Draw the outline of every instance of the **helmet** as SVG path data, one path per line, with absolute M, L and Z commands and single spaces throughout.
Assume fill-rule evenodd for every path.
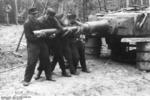
M 48 8 L 46 14 L 51 16 L 55 16 L 56 13 L 54 9 L 52 8 Z
M 75 19 L 76 18 L 76 14 L 70 13 L 68 13 L 67 16 L 69 19 Z
M 34 7 L 30 8 L 29 7 L 28 13 L 31 14 L 37 14 L 38 12 L 36 8 Z

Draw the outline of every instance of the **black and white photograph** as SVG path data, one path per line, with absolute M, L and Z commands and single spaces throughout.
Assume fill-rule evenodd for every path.
M 40 96 L 44 97 L 49 96 L 150 96 L 150 0 L 0 0 L 0 100 L 14 100 L 33 99 L 31 98 Z

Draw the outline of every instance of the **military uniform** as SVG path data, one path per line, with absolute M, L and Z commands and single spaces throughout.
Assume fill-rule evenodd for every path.
M 61 43 L 61 41 L 60 36 L 61 38 L 61 33 L 62 27 L 56 18 L 57 17 L 50 18 L 50 20 L 47 16 L 43 16 L 37 20 L 41 21 L 40 22 L 43 30 L 44 29 L 56 28 L 60 30 L 61 31 L 55 34 L 57 35 L 53 38 L 47 38 L 47 44 L 49 48 L 50 51 L 51 49 L 54 55 L 54 58 L 58 60 L 57 61 L 59 62 L 60 67 L 62 71 L 62 75 L 65 76 L 69 76 L 66 72 L 66 70 L 63 57 L 63 52 L 61 46 L 62 48 Z M 52 67 L 51 71 L 53 71 L 55 66 L 54 62 L 52 63 Z M 41 64 L 38 69 L 40 73 L 42 70 L 43 70 L 41 66 L 40 68 Z M 47 13 L 49 13 L 48 11 Z
M 75 46 L 79 55 L 79 58 L 76 59 L 77 61 L 76 67 L 79 61 L 83 72 L 89 72 L 86 65 L 85 54 L 85 44 L 83 39 L 81 38 L 77 38 L 75 45 L 77 46 Z M 75 52 L 74 55 L 76 55 Z M 76 62 L 75 61 L 75 63 L 76 63 Z
M 27 42 L 27 50 L 28 56 L 27 61 L 28 59 L 27 64 L 27 66 L 25 71 L 24 82 L 27 82 L 23 84 L 25 85 L 24 86 L 30 85 L 28 83 L 30 82 L 34 73 L 34 72 L 38 59 L 40 59 L 41 64 L 45 72 L 46 78 L 47 80 L 51 80 L 51 74 L 50 63 L 48 53 L 49 53 L 48 50 L 48 46 L 46 44 L 45 39 L 41 38 L 37 38 L 32 31 L 41 29 L 40 24 L 36 19 L 30 18 L 30 15 L 24 25 L 24 29 L 25 35 Z M 30 9 L 31 11 L 33 10 L 34 12 L 35 8 Z
M 72 62 L 70 61 L 72 64 L 73 62 L 73 69 L 72 67 L 71 71 L 76 72 L 79 60 L 82 68 L 83 73 L 84 72 L 89 72 L 89 70 L 87 68 L 85 58 L 85 48 L 83 39 L 79 36 L 81 36 L 81 34 L 77 34 L 79 35 L 72 33 L 74 34 L 72 34 L 67 38 L 70 40 L 69 44 L 70 42 L 69 46 L 70 45 L 72 60 Z M 77 16 L 73 15 L 75 16 L 70 15 L 73 17 L 74 17 L 74 18 L 72 18 L 76 20 L 70 21 L 68 25 L 71 26 L 78 26 L 83 24 L 81 23 L 80 22 L 75 19 L 75 17 Z
M 74 59 L 78 59 L 79 55 L 78 57 L 78 53 L 76 53 L 75 53 L 77 50 L 76 49 L 75 47 L 74 49 L 74 43 L 72 43 L 72 38 L 70 37 L 65 36 L 67 37 L 63 38 L 63 44 L 64 48 L 63 46 L 64 51 L 64 55 L 67 62 L 68 63 L 66 63 L 70 70 L 71 74 L 76 74 L 74 75 L 78 74 L 76 71 L 74 64 L 77 64 L 73 62 L 78 61 Z M 73 58 L 73 53 L 74 53 L 76 54 L 75 55 Z
M 77 60 L 73 60 L 73 57 L 72 53 L 75 51 L 73 51 L 74 49 L 73 50 L 74 46 L 72 45 L 72 41 L 74 41 L 74 37 L 73 34 L 69 33 L 70 34 L 72 35 L 62 36 L 65 34 L 61 34 L 59 37 L 59 40 L 61 40 L 61 44 L 60 45 L 63 52 L 63 55 L 67 62 L 67 63 L 66 67 L 67 65 L 70 69 L 70 72 L 73 74 L 77 74 L 75 69 L 74 64 L 73 62 Z M 53 65 L 52 69 L 54 70 L 56 64 L 58 60 L 55 56 L 54 54 L 54 58 L 52 62 L 52 67 Z M 63 26 L 69 26 L 67 25 L 63 22 L 62 21 Z M 74 58 L 78 57 L 79 56 L 75 55 L 76 57 L 74 57 Z

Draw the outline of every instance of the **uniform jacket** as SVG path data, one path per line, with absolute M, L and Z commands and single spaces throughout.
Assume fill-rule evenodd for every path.
M 41 29 L 40 26 L 39 22 L 36 20 L 31 20 L 30 17 L 29 17 L 24 24 L 24 30 L 25 36 L 27 40 L 27 43 L 38 43 L 42 41 L 42 39 L 35 36 L 33 32 L 34 30 L 38 30 Z

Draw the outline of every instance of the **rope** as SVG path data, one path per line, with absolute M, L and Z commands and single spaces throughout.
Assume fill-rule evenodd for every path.
M 26 66 L 26 64 L 21 64 L 23 65 L 20 65 L 16 67 L 10 68 L 4 71 L 0 71 L 0 75 L 2 73 L 4 73 L 14 70 L 18 68 L 22 68 Z

